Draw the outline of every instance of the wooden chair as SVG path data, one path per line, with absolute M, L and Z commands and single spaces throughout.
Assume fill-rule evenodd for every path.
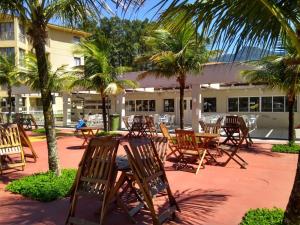
M 16 113 L 15 116 L 14 123 L 21 124 L 24 128 L 28 130 L 32 130 L 33 125 L 34 127 L 34 129 L 38 129 L 38 127 L 35 119 L 32 114 L 26 114 L 20 113 Z
M 250 131 L 245 122 L 243 118 L 244 117 L 239 117 L 239 118 L 238 122 L 239 120 L 240 131 L 241 137 L 240 137 L 241 139 L 239 143 L 239 147 L 244 141 L 246 141 L 247 147 L 251 146 L 253 142 L 250 136 L 249 131 Z
M 166 155 L 166 159 L 167 158 L 171 156 L 174 155 L 174 157 L 178 159 L 178 158 L 181 154 L 180 150 L 177 147 L 176 137 L 171 137 L 171 136 L 167 127 L 165 123 L 160 123 L 160 126 L 159 124 L 162 133 L 164 137 L 168 139 L 168 146 L 170 150 L 170 152 Z
M 5 121 L 4 120 L 4 114 L 2 113 L 0 113 L 0 124 L 3 124 L 7 122 Z
M 71 202 L 67 219 L 65 224 L 76 224 L 80 225 L 85 224 L 96 224 L 74 216 L 77 203 L 79 197 L 84 196 L 88 196 L 93 197 L 102 202 L 100 212 L 99 224 L 102 225 L 104 224 L 104 217 L 107 211 L 108 206 L 110 202 L 110 195 L 116 180 L 117 171 L 116 170 L 116 156 L 119 143 L 117 139 L 110 136 L 106 137 L 100 137 L 91 139 L 88 146 L 85 151 L 81 160 L 73 187 L 74 187 L 72 195 L 70 200 Z
M 124 147 L 127 154 L 129 163 L 133 173 L 133 176 L 143 196 L 146 205 L 151 214 L 152 219 L 154 225 L 158 225 L 163 223 L 167 219 L 171 216 L 175 216 L 175 210 L 179 210 L 178 205 L 171 191 L 162 162 L 160 159 L 154 144 L 150 139 L 143 137 L 135 138 L 129 139 L 129 146 L 125 145 Z M 159 215 L 156 213 L 153 202 L 153 198 L 158 194 L 166 192 L 169 202 L 169 207 L 163 212 Z
M 169 142 L 167 138 L 165 137 L 161 137 L 155 136 L 157 137 L 152 137 L 151 140 L 152 140 L 157 151 L 158 155 L 164 165 L 165 161 L 168 147 L 168 142 Z
M 25 164 L 24 154 L 22 146 L 19 132 L 18 127 L 15 123 L 10 125 L 0 126 L 0 175 L 5 170 L 21 167 L 22 170 L 24 170 Z
M 27 147 L 31 152 L 32 153 L 28 153 L 24 152 L 25 159 L 26 158 L 33 158 L 35 163 L 37 160 L 38 156 L 33 147 L 30 140 L 23 127 L 23 126 L 18 124 L 18 127 L 20 135 L 21 142 L 23 147 Z
M 129 116 L 124 116 L 122 119 L 124 123 L 126 128 L 128 131 L 127 137 L 128 136 L 134 136 L 134 132 L 131 131 L 131 126 L 129 122 Z
M 225 119 L 223 129 L 226 134 L 226 138 L 223 142 L 223 144 L 225 144 L 230 141 L 232 144 L 237 146 L 240 138 L 239 118 L 238 116 L 226 116 Z
M 141 137 L 139 136 L 146 137 L 147 135 L 146 130 L 147 126 L 146 128 L 146 123 L 143 116 L 141 115 L 136 115 L 133 117 L 133 121 L 131 127 L 131 133 L 135 134 L 132 136 Z
M 156 136 L 158 135 L 156 127 L 154 122 L 154 118 L 151 116 L 145 116 L 146 128 L 146 132 L 148 132 L 150 137 Z
M 188 162 L 183 160 L 186 157 L 190 157 L 199 160 L 198 166 L 196 170 L 196 175 L 197 175 L 202 165 L 204 167 L 203 161 L 206 155 L 207 151 L 207 150 L 199 146 L 199 143 L 197 143 L 195 133 L 194 131 L 190 131 L 186 130 L 176 129 L 175 131 L 176 135 L 177 145 L 178 149 L 180 149 L 181 155 L 179 158 L 179 163 L 184 162 L 186 167 Z

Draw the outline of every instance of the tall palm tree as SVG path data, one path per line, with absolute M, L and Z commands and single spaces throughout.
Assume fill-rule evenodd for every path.
M 14 60 L 13 58 L 0 55 L 0 85 L 4 85 L 7 87 L 7 91 L 9 107 L 9 112 L 7 118 L 7 122 L 9 123 L 11 118 L 12 110 L 12 87 L 20 85 L 20 82 L 18 70 L 16 66 L 15 65 Z
M 179 85 L 180 93 L 180 126 L 182 130 L 184 126 L 184 90 L 186 87 L 186 78 L 188 73 L 197 72 L 201 71 L 202 67 L 214 53 L 214 51 L 208 51 L 206 47 L 208 43 L 208 39 L 200 39 L 195 31 L 195 28 L 190 24 L 186 24 L 181 30 L 173 33 L 164 29 L 159 29 L 152 32 L 151 36 L 145 37 L 145 43 L 151 51 L 137 58 L 136 61 L 141 63 L 145 63 L 149 65 L 147 70 L 139 75 L 139 79 L 142 79 L 147 76 L 164 77 L 170 78 L 175 77 Z
M 294 108 L 296 100 L 296 96 L 300 91 L 300 66 L 296 64 L 297 65 L 286 64 L 286 62 L 293 59 L 293 55 L 288 55 L 284 56 L 269 56 L 257 61 L 249 63 L 257 68 L 253 70 L 246 70 L 241 72 L 245 77 L 248 82 L 253 83 L 265 83 L 269 87 L 273 89 L 277 89 L 281 90 L 285 92 L 287 97 L 288 115 L 289 122 L 288 135 L 289 145 L 293 145 L 295 141 L 294 120 Z
M 106 105 L 108 96 L 112 95 L 116 95 L 124 91 L 126 87 L 134 88 L 138 85 L 134 81 L 121 79 L 120 75 L 124 72 L 128 71 L 129 68 L 121 67 L 114 68 L 110 63 L 109 58 L 109 47 L 108 40 L 102 35 L 96 35 L 95 39 L 91 40 L 84 41 L 79 44 L 79 48 L 75 50 L 75 53 L 79 53 L 85 56 L 85 62 L 84 66 L 77 67 L 77 71 L 79 75 L 78 79 L 73 82 L 72 86 L 80 86 L 90 90 L 90 89 L 95 90 L 99 93 L 102 101 L 102 114 L 103 120 L 104 130 L 107 131 L 107 109 Z
M 54 70 L 53 71 L 50 62 L 48 62 L 48 71 L 49 77 L 48 84 L 44 86 L 46 86 L 51 92 L 67 92 L 71 90 L 71 86 L 73 82 L 77 79 L 76 74 L 75 76 L 76 71 L 72 69 L 68 68 L 68 66 L 67 65 L 63 65 Z M 28 86 L 33 90 L 36 91 L 40 91 L 40 86 L 38 70 L 37 60 L 34 54 L 30 53 L 26 55 L 25 60 L 25 68 L 19 69 L 19 78 L 22 82 L 24 84 Z
M 60 171 L 59 160 L 57 152 L 56 136 L 54 127 L 55 126 L 51 96 L 51 91 L 46 86 L 49 82 L 49 75 L 47 67 L 47 62 L 45 46 L 47 38 L 47 25 L 51 19 L 58 19 L 61 23 L 74 26 L 88 18 L 100 18 L 102 10 L 111 11 L 106 1 L 98 0 L 20 0 L 0 0 L 0 13 L 6 13 L 12 15 L 16 15 L 26 24 L 27 32 L 31 40 L 37 59 L 38 70 L 41 95 L 43 107 L 44 120 L 44 124 L 46 132 L 48 151 L 48 161 L 49 169 L 59 175 L 60 175 Z M 110 0 L 113 3 L 124 6 L 123 1 L 116 0 L 118 1 Z

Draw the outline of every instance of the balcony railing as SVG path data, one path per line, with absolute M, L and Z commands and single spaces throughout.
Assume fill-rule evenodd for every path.
M 24 34 L 20 33 L 19 34 L 19 41 L 23 43 L 26 43 L 26 36 Z
M 0 40 L 14 40 L 14 32 L 1 32 L 0 35 Z

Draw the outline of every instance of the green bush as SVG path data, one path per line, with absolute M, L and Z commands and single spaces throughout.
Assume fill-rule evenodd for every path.
M 273 152 L 290 153 L 299 153 L 300 149 L 300 146 L 296 144 L 292 144 L 291 146 L 287 144 L 276 144 L 272 146 L 272 150 Z
M 45 128 L 39 128 L 31 131 L 38 134 L 45 134 L 46 133 Z M 59 129 L 55 129 L 56 133 L 59 133 L 61 131 Z
M 108 135 L 113 136 L 122 136 L 122 135 L 116 132 L 108 131 L 103 131 L 99 132 L 96 136 L 100 137 L 105 136 L 110 136 Z
M 284 212 L 282 209 L 276 208 L 269 209 L 265 208 L 259 208 L 257 209 L 251 209 L 246 213 L 241 222 L 240 225 L 282 225 L 283 218 L 284 214 Z
M 75 179 L 76 173 L 76 169 L 62 169 L 62 175 L 58 177 L 52 172 L 48 171 L 48 172 L 34 174 L 11 182 L 11 183 L 6 186 L 6 190 L 8 190 L 14 193 L 20 194 L 24 196 L 32 199 L 41 201 L 46 202 L 52 201 L 61 198 L 66 197 Z

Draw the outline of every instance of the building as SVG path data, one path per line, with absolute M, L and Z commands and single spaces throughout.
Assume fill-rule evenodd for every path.
M 184 121 L 186 125 L 192 126 L 194 130 L 199 131 L 199 119 L 211 115 L 224 115 L 228 114 L 247 115 L 253 115 L 258 116 L 257 125 L 260 128 L 288 128 L 288 114 L 285 93 L 281 91 L 268 89 L 266 85 L 260 84 L 257 85 L 246 83 L 240 74 L 242 70 L 249 69 L 249 67 L 240 63 L 208 63 L 200 74 L 189 74 L 187 78 L 184 103 Z M 157 79 L 153 77 L 149 77 L 139 81 L 140 87 L 135 90 L 127 90 L 126 94 L 118 97 L 115 101 L 114 111 L 123 115 L 142 114 L 166 114 L 175 115 L 175 123 L 179 125 L 179 93 L 177 79 Z M 124 79 L 129 79 L 136 80 L 138 72 L 125 74 Z M 295 122 L 300 121 L 299 104 L 297 103 L 295 109 Z
M 81 38 L 89 36 L 89 33 L 55 25 L 49 23 L 48 28 L 48 38 L 46 44 L 46 48 L 47 56 L 51 64 L 53 70 L 54 70 L 63 65 L 69 65 L 70 67 L 83 64 L 85 59 L 81 56 L 73 53 L 75 46 L 80 40 Z M 7 15 L 2 15 L 0 18 L 0 54 L 3 55 L 14 56 L 16 65 L 22 67 L 24 64 L 25 54 L 33 49 L 26 33 L 26 28 L 18 18 Z M 21 87 L 13 88 L 13 104 L 15 112 L 38 113 L 42 116 L 42 109 L 40 95 L 41 94 L 33 92 L 27 87 L 23 86 Z M 70 96 L 67 96 L 61 93 L 52 93 L 55 97 L 54 112 L 58 120 L 62 120 L 64 116 L 69 113 L 63 111 L 63 102 L 70 104 Z M 0 96 L 1 112 L 8 112 L 7 96 L 5 87 L 0 87 Z

